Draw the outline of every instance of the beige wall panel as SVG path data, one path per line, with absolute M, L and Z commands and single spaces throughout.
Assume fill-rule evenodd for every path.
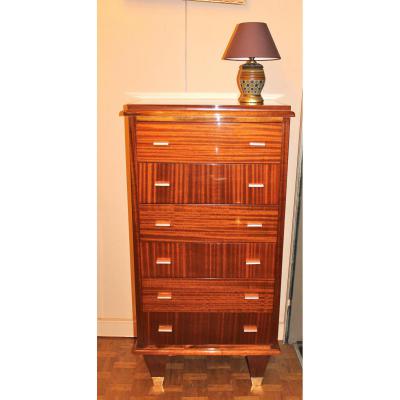
M 184 2 L 177 0 L 99 0 L 98 5 L 98 189 L 98 331 L 99 335 L 132 336 L 132 317 L 126 187 L 124 137 L 123 119 L 117 115 L 126 101 L 124 93 L 131 90 L 146 91 L 184 91 Z
M 99 77 L 99 141 L 99 177 L 99 333 L 115 335 L 118 328 L 110 329 L 113 320 L 123 321 L 131 319 L 131 302 L 129 268 L 129 257 L 123 127 L 123 120 L 116 115 L 126 101 L 126 92 L 179 92 L 185 90 L 185 2 L 181 0 L 99 0 Z M 291 104 L 297 116 L 292 120 L 288 176 L 288 193 L 283 264 L 281 318 L 282 332 L 289 262 L 295 178 L 297 158 L 302 81 L 302 2 L 295 0 L 248 0 L 245 5 L 235 5 L 187 1 L 187 88 L 189 92 L 237 92 L 236 79 L 239 62 L 221 60 L 224 49 L 236 24 L 240 22 L 255 21 L 267 22 L 283 60 L 263 63 L 267 80 L 263 95 L 281 96 L 278 101 Z M 106 321 L 108 328 L 101 328 L 105 323 L 101 321 Z M 125 335 L 132 334 L 125 329 Z M 124 335 L 122 327 L 120 335 Z

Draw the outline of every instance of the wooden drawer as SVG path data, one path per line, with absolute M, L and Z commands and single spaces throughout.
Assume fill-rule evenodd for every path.
M 278 219 L 278 207 L 254 207 L 250 208 L 242 206 L 178 205 L 141 205 L 139 213 L 140 227 L 140 235 L 142 239 L 155 240 L 203 241 L 216 241 L 233 242 L 237 241 L 248 242 L 270 242 L 275 243 L 277 239 Z
M 140 241 L 141 274 L 142 278 L 229 278 L 252 279 L 274 279 L 276 244 L 270 243 L 190 243 L 151 241 Z
M 153 162 L 161 161 L 168 162 L 221 162 L 225 163 L 246 162 L 280 162 L 281 158 L 282 138 L 283 138 L 282 127 L 281 123 L 222 123 L 218 124 L 212 123 L 177 123 L 159 122 L 138 122 L 136 126 L 136 143 L 137 159 L 140 163 L 144 161 Z
M 274 280 L 267 281 L 213 280 L 179 279 L 144 279 L 142 282 L 142 303 L 144 312 L 263 312 L 268 313 L 272 312 L 274 288 L 273 290 Z
M 151 313 L 145 312 L 143 315 L 143 335 L 139 335 L 139 347 L 154 345 L 158 346 L 167 345 L 175 345 L 186 344 L 195 345 L 218 344 L 267 344 L 273 341 L 273 330 L 271 322 L 272 314 L 260 313 L 157 313 Z
M 275 205 L 279 203 L 280 164 L 200 164 L 178 163 L 173 164 L 167 163 L 139 163 L 138 173 L 139 179 L 139 203 L 212 204 L 236 204 Z

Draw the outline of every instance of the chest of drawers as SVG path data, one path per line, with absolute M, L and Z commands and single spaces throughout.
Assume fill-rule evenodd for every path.
M 246 357 L 252 379 L 262 377 L 270 356 L 279 354 L 278 327 L 288 148 L 290 118 L 294 115 L 289 106 L 263 106 L 211 105 L 125 105 L 122 113 L 126 122 L 126 151 L 132 279 L 137 322 L 137 341 L 134 351 L 143 354 L 151 375 L 158 383 L 163 375 L 168 357 L 176 355 L 241 355 Z

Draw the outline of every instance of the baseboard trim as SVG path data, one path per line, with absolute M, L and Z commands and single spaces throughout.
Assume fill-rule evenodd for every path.
M 97 336 L 124 337 L 132 337 L 136 336 L 136 329 L 135 322 L 131 319 L 109 318 L 98 318 L 97 325 Z
M 284 322 L 279 322 L 278 329 L 278 340 L 282 341 L 284 338 L 285 325 Z
M 297 356 L 299 360 L 300 365 L 301 363 L 301 367 L 303 367 L 303 359 L 302 355 L 300 351 L 298 342 L 296 342 L 293 346 L 297 355 Z

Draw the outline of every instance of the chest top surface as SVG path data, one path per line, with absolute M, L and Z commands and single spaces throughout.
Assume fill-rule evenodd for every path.
M 164 112 L 177 114 L 190 112 L 199 114 L 212 114 L 216 115 L 221 114 L 234 113 L 245 114 L 249 116 L 256 116 L 260 115 L 286 118 L 294 116 L 290 105 L 285 105 L 275 102 L 271 102 L 261 105 L 249 105 L 241 104 L 236 101 L 223 101 L 212 99 L 205 99 L 193 101 L 186 101 L 184 102 L 173 99 L 172 100 L 164 99 L 144 103 L 140 102 L 136 103 L 125 104 L 121 113 L 126 116 L 133 115 L 141 115 Z

